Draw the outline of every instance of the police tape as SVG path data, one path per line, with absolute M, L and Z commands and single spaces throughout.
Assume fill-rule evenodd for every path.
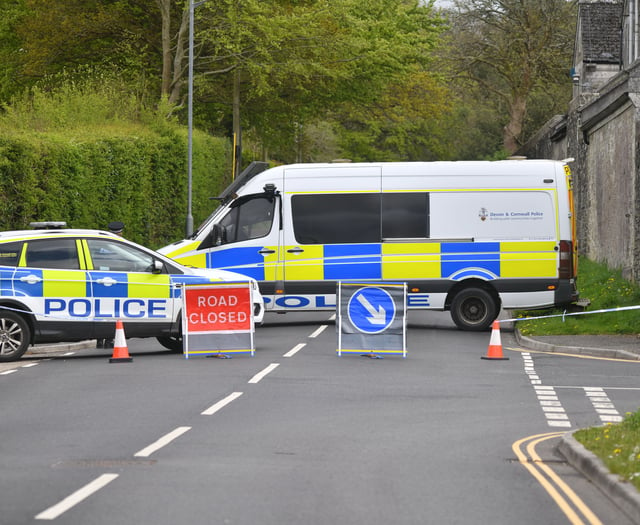
M 495 320 L 500 323 L 509 322 L 534 320 L 541 319 L 562 317 L 564 322 L 565 317 L 583 315 L 587 315 L 601 313 L 616 312 L 634 310 L 640 309 L 640 305 L 633 305 L 635 306 L 620 307 L 590 311 L 574 312 L 567 312 L 566 310 L 561 314 L 555 314 L 531 317 L 523 317 L 507 319 L 503 319 Z

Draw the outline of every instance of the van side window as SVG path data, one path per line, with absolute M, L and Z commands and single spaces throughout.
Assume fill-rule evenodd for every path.
M 271 230 L 274 215 L 275 199 L 270 199 L 263 197 L 257 197 L 244 201 L 233 207 L 225 217 L 220 221 L 219 225 L 225 228 L 226 242 L 229 243 L 254 239 L 266 236 Z
M 297 241 L 302 244 L 374 243 L 380 242 L 380 194 L 344 194 L 294 195 L 292 199 L 293 228 Z
M 429 202 L 427 193 L 382 193 L 382 239 L 405 238 L 429 238 Z

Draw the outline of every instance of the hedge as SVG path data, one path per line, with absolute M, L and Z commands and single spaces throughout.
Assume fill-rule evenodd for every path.
M 161 134 L 148 130 L 124 133 L 116 131 L 103 132 L 91 136 L 81 137 L 55 133 L 18 133 L 0 138 L 0 230 L 27 229 L 30 222 L 48 220 L 66 221 L 69 227 L 106 229 L 109 222 L 119 219 L 125 223 L 125 237 L 153 248 L 157 248 L 184 237 L 187 211 L 187 133 L 181 130 L 165 131 Z M 217 196 L 231 180 L 230 141 L 193 131 L 192 210 L 195 227 L 206 218 L 216 205 L 209 197 Z

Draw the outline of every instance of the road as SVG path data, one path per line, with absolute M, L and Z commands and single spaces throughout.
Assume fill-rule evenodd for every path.
M 445 314 L 423 313 L 410 315 L 407 359 L 389 356 L 382 359 L 336 355 L 336 331 L 326 314 L 270 316 L 256 332 L 256 356 L 237 356 L 232 359 L 185 358 L 165 351 L 154 340 L 128 340 L 133 363 L 109 363 L 109 350 L 86 350 L 70 356 L 25 361 L 12 373 L 0 375 L 0 470 L 0 524 L 11 525 L 49 521 L 73 525 L 161 524 L 499 524 L 630 523 L 609 501 L 553 452 L 560 432 L 594 424 L 639 408 L 638 364 L 523 352 L 503 333 L 506 361 L 480 360 L 486 352 L 490 334 L 457 331 Z M 562 492 L 555 500 L 531 470 L 542 471 L 540 465 L 550 468 L 579 496 L 577 504 Z M 540 461 L 520 462 L 520 453 L 531 459 L 531 452 L 541 455 Z

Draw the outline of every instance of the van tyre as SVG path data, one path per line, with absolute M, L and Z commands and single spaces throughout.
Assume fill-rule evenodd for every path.
M 25 318 L 20 315 L 10 311 L 0 309 L 0 362 L 5 362 L 17 360 L 26 352 L 31 340 L 31 329 Z
M 492 294 L 486 290 L 481 288 L 467 288 L 462 290 L 455 295 L 451 304 L 451 316 L 454 322 L 460 329 L 470 331 L 480 331 L 487 330 L 498 315 L 498 306 L 496 301 Z

